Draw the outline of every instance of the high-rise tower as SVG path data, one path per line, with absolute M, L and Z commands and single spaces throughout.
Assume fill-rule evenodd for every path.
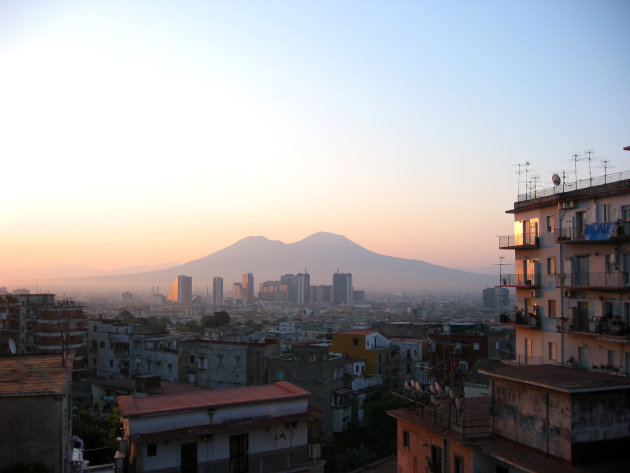
M 214 306 L 218 306 L 223 305 L 223 278 L 216 275 L 213 279 L 213 302 Z

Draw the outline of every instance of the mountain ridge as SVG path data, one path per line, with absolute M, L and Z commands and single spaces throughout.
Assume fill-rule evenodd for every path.
M 311 276 L 311 285 L 332 285 L 332 274 L 337 271 L 353 274 L 353 288 L 374 292 L 411 293 L 434 292 L 476 292 L 495 283 L 497 277 L 452 269 L 418 260 L 384 255 L 372 251 L 352 241 L 343 235 L 325 232 L 317 232 L 298 241 L 288 244 L 278 240 L 271 240 L 263 236 L 248 236 L 218 251 L 185 263 L 167 268 L 130 274 L 99 276 L 72 279 L 73 283 L 80 286 L 99 286 L 124 290 L 147 290 L 155 286 L 162 286 L 164 293 L 178 275 L 192 276 L 194 289 L 197 293 L 211 290 L 213 276 L 223 276 L 225 293 L 229 293 L 233 282 L 241 282 L 242 274 L 253 272 L 256 285 L 268 280 L 278 280 L 282 274 L 308 271 Z

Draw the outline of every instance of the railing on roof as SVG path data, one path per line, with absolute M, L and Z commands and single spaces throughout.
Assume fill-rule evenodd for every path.
M 627 179 L 630 179 L 630 171 L 625 171 L 623 172 L 615 173 L 597 177 L 570 182 L 566 181 L 558 186 L 537 190 L 538 189 L 531 190 L 524 194 L 519 194 L 516 201 L 521 202 L 533 199 L 550 196 L 558 194 L 605 184 L 619 181 Z

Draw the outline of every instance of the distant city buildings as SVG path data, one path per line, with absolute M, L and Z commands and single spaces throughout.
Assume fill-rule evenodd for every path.
M 333 304 L 352 304 L 353 300 L 353 296 L 352 273 L 341 273 L 337 272 L 333 274 Z
M 167 300 L 173 302 L 180 304 L 192 304 L 192 277 L 180 275 L 175 280 L 168 293 Z
M 242 283 L 243 297 L 246 304 L 254 304 L 254 274 L 250 272 L 242 275 Z
M 483 290 L 483 307 L 489 309 L 497 311 L 507 310 L 509 307 L 509 291 L 506 287 L 496 286 L 492 288 L 488 288 Z
M 223 288 L 223 278 L 216 275 L 213 279 L 213 303 L 215 307 L 223 305 L 223 299 L 224 295 Z

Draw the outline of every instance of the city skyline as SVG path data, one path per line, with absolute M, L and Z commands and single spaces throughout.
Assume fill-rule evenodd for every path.
M 341 234 L 374 252 L 454 268 L 477 269 L 500 262 L 496 236 L 513 232 L 513 218 L 506 213 L 526 184 L 516 165 L 528 163 L 529 186 L 552 187 L 551 174 L 583 178 L 628 170 L 628 118 L 630 59 L 624 48 L 630 42 L 628 2 L 453 2 L 445 5 L 399 2 L 240 3 L 169 2 L 6 2 L 0 4 L 0 59 L 5 66 L 0 82 L 0 152 L 5 176 L 0 195 L 5 204 L 0 225 L 0 271 L 10 280 L 13 268 L 68 264 L 108 270 L 130 266 L 185 262 L 204 257 L 251 235 L 292 243 L 318 231 Z M 593 162 L 570 160 L 575 153 L 583 158 L 592 149 Z

